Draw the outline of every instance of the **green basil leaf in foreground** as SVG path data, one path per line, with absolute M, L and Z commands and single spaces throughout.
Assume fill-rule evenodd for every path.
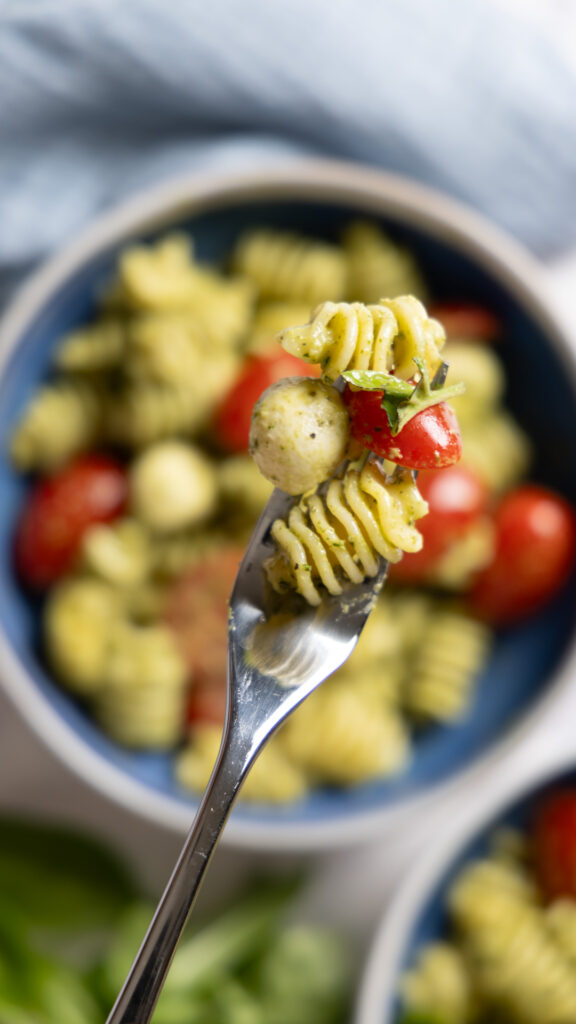
M 135 896 L 135 887 L 133 879 L 121 862 L 109 849 L 93 839 L 64 826 L 38 824 L 16 819 L 0 820 L 0 906 L 18 918 L 26 928 L 37 930 L 89 930 L 113 924 L 122 910 Z
M 274 941 L 267 950 L 258 967 L 258 987 L 265 1013 L 267 1024 L 340 1024 L 346 1024 L 350 1016 L 352 991 L 352 973 L 347 949 L 341 937 L 327 929 L 304 924 L 291 926 L 278 933 Z
M 87 983 L 78 972 L 70 969 L 51 957 L 45 955 L 32 947 L 20 927 L 20 922 L 2 914 L 0 925 L 0 1021 L 4 1024 L 100 1024 L 101 1010 Z

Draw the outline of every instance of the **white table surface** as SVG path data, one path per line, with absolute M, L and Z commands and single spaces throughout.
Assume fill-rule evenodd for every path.
M 36 738 L 0 692 L 0 810 L 29 811 L 88 826 L 128 855 L 141 879 L 152 891 L 159 894 L 181 846 L 182 837 L 135 818 L 96 793 L 67 770 Z M 400 880 L 408 876 L 412 859 L 424 856 L 437 835 L 439 815 L 433 812 L 419 815 L 400 835 L 380 837 L 377 841 L 340 852 L 305 857 L 311 871 L 311 881 L 306 894 L 306 915 L 346 928 L 362 951 Z M 508 752 L 503 763 L 469 781 L 464 794 L 458 788 L 446 800 L 442 812 L 445 821 L 464 813 L 484 789 L 497 785 L 502 772 L 522 773 L 526 763 L 572 743 L 576 681 L 575 677 L 573 694 L 566 693 L 561 701 L 549 708 L 526 743 Z M 293 864 L 296 858 L 247 854 L 223 847 L 217 851 L 206 880 L 202 898 L 205 902 L 218 893 L 218 898 L 255 866 L 273 865 L 276 871 Z M 556 266 L 550 276 L 550 286 L 558 311 L 568 326 L 576 287 L 576 256 Z

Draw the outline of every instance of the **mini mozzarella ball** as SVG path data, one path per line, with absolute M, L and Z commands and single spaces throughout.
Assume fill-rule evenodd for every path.
M 349 417 L 339 392 L 331 385 L 314 378 L 293 377 L 279 381 L 266 390 L 254 407 L 250 435 L 250 453 L 264 476 L 276 486 L 290 494 L 297 495 L 313 489 L 332 475 L 345 457 L 349 440 Z
M 151 530 L 160 533 L 168 533 L 196 525 L 206 519 L 214 509 L 217 498 L 217 485 L 215 472 L 209 460 L 196 448 L 184 442 L 170 440 L 157 443 L 149 447 L 134 461 L 129 474 L 129 493 L 132 512 Z

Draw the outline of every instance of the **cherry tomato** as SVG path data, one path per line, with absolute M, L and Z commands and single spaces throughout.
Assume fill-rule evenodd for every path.
M 467 340 L 473 341 L 492 342 L 502 333 L 501 323 L 494 314 L 482 306 L 467 302 L 452 302 L 437 303 L 430 308 L 430 315 L 441 322 L 445 330 L 447 339 L 460 341 Z
M 321 369 L 279 348 L 273 352 L 262 355 L 255 355 L 247 357 L 238 377 L 228 393 L 219 405 L 214 418 L 214 431 L 216 439 L 223 449 L 233 454 L 248 451 L 250 426 L 253 407 L 260 396 L 270 385 L 283 378 L 297 376 L 318 377 Z
M 217 679 L 200 681 L 192 684 L 189 696 L 186 712 L 186 721 L 189 726 L 196 723 L 223 724 L 225 716 L 226 702 L 226 685 L 225 676 Z
M 518 487 L 505 496 L 495 513 L 496 542 L 493 560 L 479 574 L 469 595 L 471 607 L 478 614 L 497 624 L 513 623 L 540 609 L 568 579 L 576 557 L 576 514 L 569 502 L 551 490 L 535 484 L 526 484 Z
M 188 721 L 223 721 L 226 698 L 228 601 L 244 550 L 236 545 L 229 545 L 210 552 L 194 564 L 175 581 L 168 595 L 163 617 L 173 631 L 191 674 L 191 690 L 188 711 Z
M 546 900 L 550 901 L 563 896 L 576 899 L 576 789 L 564 789 L 553 793 L 545 799 L 537 809 L 531 831 L 530 839 L 531 852 L 539 885 Z
M 116 461 L 104 454 L 92 454 L 80 456 L 55 475 L 41 479 L 30 492 L 17 525 L 14 540 L 14 557 L 16 569 L 23 582 L 31 588 L 42 589 L 51 585 L 72 567 L 84 534 L 91 525 L 112 521 L 124 510 L 127 497 L 127 481 L 125 469 Z
M 391 578 L 407 582 L 419 582 L 426 578 L 438 560 L 455 540 L 463 536 L 487 510 L 489 494 L 486 485 L 471 469 L 459 464 L 437 470 L 421 470 L 418 475 L 418 489 L 429 506 L 429 513 L 418 521 L 418 528 L 424 539 L 423 548 L 418 552 L 404 556 L 402 560 L 390 567 Z
M 456 414 L 447 403 L 442 402 L 424 409 L 413 416 L 394 437 L 391 432 L 386 411 L 382 407 L 383 391 L 353 390 L 347 386 L 343 395 L 350 416 L 352 437 L 378 455 L 409 468 L 421 469 L 445 467 L 458 461 L 462 451 L 462 443 Z

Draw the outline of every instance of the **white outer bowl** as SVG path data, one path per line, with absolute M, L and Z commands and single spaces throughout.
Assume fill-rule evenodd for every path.
M 547 731 L 533 730 L 522 744 L 509 745 L 502 758 L 492 758 L 477 766 L 465 793 L 461 789 L 455 794 L 456 798 L 443 807 L 442 830 L 438 830 L 431 844 L 423 848 L 421 857 L 405 875 L 389 905 L 384 911 L 371 943 L 359 987 L 353 1024 L 392 1024 L 399 981 L 407 948 L 421 912 L 451 866 L 472 842 L 483 835 L 492 823 L 534 790 L 576 767 L 576 751 L 569 741 L 569 729 L 563 732 L 561 727 L 562 715 L 570 712 L 570 702 L 565 699 L 550 718 Z M 556 744 L 550 743 L 556 731 L 560 741 Z
M 568 353 L 569 343 L 547 300 L 545 279 L 539 264 L 514 241 L 467 208 L 435 192 L 396 176 L 351 164 L 328 161 L 304 161 L 251 174 L 189 175 L 148 191 L 99 216 L 78 239 L 45 264 L 19 292 L 0 323 L 0 376 L 18 340 L 52 293 L 78 268 L 111 246 L 128 241 L 136 233 L 177 223 L 190 214 L 256 199 L 321 200 L 354 204 L 359 214 L 392 215 L 409 225 L 426 228 L 444 243 L 456 243 L 467 255 L 497 277 L 554 340 L 558 351 Z M 91 750 L 57 714 L 14 654 L 0 628 L 0 684 L 38 737 L 74 772 L 103 795 L 153 823 L 183 833 L 188 829 L 193 810 L 176 800 L 147 788 Z M 406 815 L 420 814 L 465 780 L 475 766 L 452 780 L 391 806 L 357 814 L 352 822 L 345 820 L 294 823 L 288 826 L 230 819 L 223 836 L 228 846 L 274 851 L 304 851 L 346 846 L 376 836 L 386 827 L 398 828 Z M 567 686 L 571 667 L 565 664 L 545 693 L 481 762 L 491 763 L 537 724 L 545 707 Z

